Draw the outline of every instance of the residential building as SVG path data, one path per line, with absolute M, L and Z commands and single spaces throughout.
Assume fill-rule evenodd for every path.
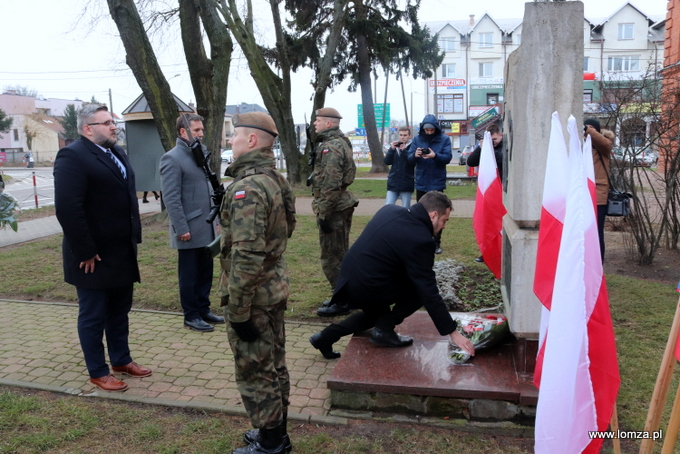
M 228 148 L 228 142 L 234 133 L 233 125 L 231 119 L 235 114 L 253 112 L 260 112 L 269 113 L 266 109 L 256 104 L 250 104 L 241 102 L 242 103 L 235 105 L 226 105 L 225 110 L 225 115 L 223 140 L 222 147 L 224 148 Z
M 10 92 L 0 93 L 0 107 L 13 121 L 10 131 L 0 137 L 0 160 L 8 165 L 19 165 L 23 163 L 25 154 L 31 152 L 36 162 L 53 162 L 59 149 L 67 144 L 63 133 L 63 129 L 59 120 L 68 104 L 72 104 L 78 109 L 82 106 L 83 102 L 79 100 L 66 100 L 54 98 L 40 98 L 15 94 Z
M 495 19 L 487 12 L 478 21 L 473 14 L 466 20 L 429 22 L 425 24 L 433 34 L 438 33 L 440 48 L 444 53 L 444 60 L 433 76 L 425 82 L 427 91 L 425 106 L 427 112 L 436 114 L 446 133 L 451 137 L 454 150 L 474 142 L 474 132 L 502 118 L 505 85 L 504 74 L 509 54 L 521 45 L 522 19 Z M 606 18 L 584 18 L 584 112 L 592 116 L 606 117 L 617 100 L 617 94 L 628 91 L 635 86 L 635 81 L 656 79 L 661 63 L 666 20 L 664 15 L 648 16 L 630 3 L 626 3 Z M 652 126 L 651 119 L 643 120 L 647 134 Z M 610 128 L 615 129 L 621 126 L 613 123 Z
M 680 0 L 669 0 L 666 21 L 666 28 L 664 62 L 662 71 L 663 81 L 663 119 L 667 122 L 668 126 L 663 134 L 658 157 L 658 167 L 659 171 L 665 170 L 671 165 L 671 161 L 676 157 L 679 144 L 678 137 L 680 121 L 680 113 L 678 108 L 680 104 Z M 677 25 L 675 19 L 679 19 Z

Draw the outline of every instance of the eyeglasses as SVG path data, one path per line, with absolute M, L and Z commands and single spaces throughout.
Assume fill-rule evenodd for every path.
M 87 125 L 93 126 L 94 125 L 104 125 L 108 127 L 109 127 L 112 125 L 116 126 L 115 125 L 115 123 L 113 120 L 109 120 L 109 121 L 104 122 L 88 123 Z

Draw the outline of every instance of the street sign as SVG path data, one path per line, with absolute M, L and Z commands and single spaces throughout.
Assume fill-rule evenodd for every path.
M 355 132 L 356 136 L 366 136 L 366 129 L 364 128 L 355 128 Z
M 481 125 L 485 123 L 494 117 L 498 115 L 497 107 L 494 107 L 484 112 L 472 120 L 471 124 L 474 129 L 477 129 L 479 125 Z
M 387 127 L 389 127 L 390 121 L 390 105 L 388 102 L 385 106 L 381 103 L 379 104 L 374 104 L 374 111 L 376 119 L 376 125 L 379 129 L 383 124 Z M 363 105 L 358 103 L 358 124 L 360 128 L 364 128 L 365 126 L 363 114 Z M 383 107 L 385 107 L 385 112 L 383 112 Z M 383 121 L 383 115 L 384 117 L 384 124 Z

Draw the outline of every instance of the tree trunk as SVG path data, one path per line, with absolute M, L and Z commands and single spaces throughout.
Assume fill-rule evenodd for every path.
M 239 14 L 235 0 L 220 0 L 219 9 L 234 37 L 245 55 L 253 78 L 263 99 L 265 106 L 276 123 L 279 134 L 279 139 L 286 161 L 288 180 L 295 185 L 301 182 L 299 168 L 300 153 L 297 144 L 291 105 L 291 85 L 290 81 L 291 73 L 287 55 L 279 11 L 279 5 L 277 0 L 270 0 L 271 8 L 276 36 L 276 45 L 279 55 L 281 77 L 277 76 L 268 65 L 255 38 L 255 34 L 253 30 L 253 13 L 252 2 L 248 0 L 245 23 Z
M 175 125 L 178 109 L 172 95 L 170 87 L 162 72 L 150 43 L 137 9 L 133 0 L 107 0 L 110 13 L 117 27 L 126 52 L 126 62 L 131 69 L 150 107 L 163 147 L 168 150 L 175 146 L 175 140 L 176 136 Z
M 372 97 L 371 78 L 371 64 L 367 46 L 366 37 L 360 32 L 356 34 L 357 46 L 357 58 L 359 74 L 359 82 L 361 89 L 364 122 L 371 156 L 372 167 L 369 173 L 383 173 L 387 172 L 387 167 L 383 161 L 384 156 L 378 134 Z M 361 21 L 366 19 L 365 5 L 361 4 L 356 4 L 357 15 L 357 19 Z
M 310 125 L 314 123 L 316 115 L 315 112 L 319 109 L 325 107 L 325 101 L 326 93 L 332 82 L 331 77 L 332 70 L 334 66 L 334 59 L 340 38 L 345 25 L 345 10 L 350 0 L 335 0 L 332 26 L 327 41 L 324 55 L 319 61 L 314 94 L 312 113 L 309 121 Z M 312 149 L 313 141 L 316 136 L 314 129 L 310 126 L 310 136 L 312 140 L 308 140 L 305 150 L 304 158 L 299 161 L 300 173 L 305 180 L 311 172 L 311 168 L 308 165 L 309 154 Z
M 211 159 L 211 168 L 219 173 L 221 162 L 220 152 L 224 126 L 224 116 L 231 54 L 233 49 L 233 44 L 228 31 L 221 22 L 213 5 L 208 5 L 208 0 L 179 0 L 179 7 L 180 24 L 184 49 L 197 106 L 197 113 L 203 117 L 206 134 L 203 141 L 207 148 L 212 152 Z M 203 44 L 200 21 L 202 20 L 211 45 L 211 60 L 207 57 Z

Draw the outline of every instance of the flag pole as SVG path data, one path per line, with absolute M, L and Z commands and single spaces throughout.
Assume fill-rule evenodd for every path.
M 680 327 L 680 297 L 679 299 L 672 325 L 667 342 L 661 365 L 656 382 L 645 425 L 645 430 L 649 433 L 658 430 L 671 380 L 676 359 L 674 355 L 678 334 Z M 644 439 L 641 443 L 639 454 L 651 454 L 654 446 L 654 440 L 650 439 Z
M 673 454 L 678 432 L 680 428 L 680 384 L 677 389 L 672 411 L 667 429 L 665 438 L 662 449 L 662 454 Z
M 613 412 L 610 424 L 611 431 L 616 433 L 618 436 L 619 425 L 618 423 L 617 406 L 615 402 L 613 409 Z M 613 446 L 614 454 L 621 454 L 620 440 L 617 435 L 617 437 L 613 438 Z

